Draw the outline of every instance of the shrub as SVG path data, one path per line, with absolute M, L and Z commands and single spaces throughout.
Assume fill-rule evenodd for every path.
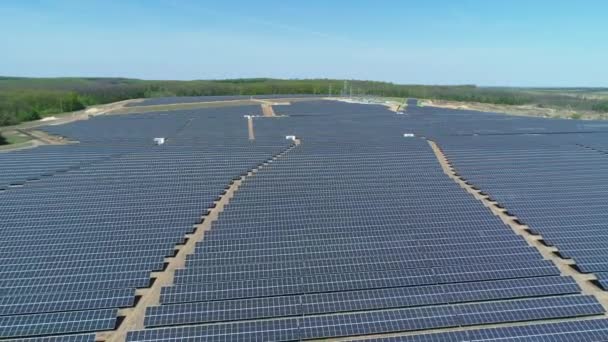
M 595 111 L 604 113 L 608 112 L 608 101 L 601 101 L 597 103 L 591 108 Z
M 577 119 L 577 120 L 582 118 L 582 114 L 578 113 L 572 113 L 570 116 L 571 119 Z

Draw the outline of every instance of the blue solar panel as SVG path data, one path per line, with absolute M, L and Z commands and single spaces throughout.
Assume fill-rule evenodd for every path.
M 115 328 L 117 312 L 115 309 L 105 309 L 104 310 L 76 311 L 27 315 L 7 316 L 0 316 L 0 337 L 5 338 L 24 336 L 32 336 L 73 333 L 106 330 L 110 330 Z
M 602 341 L 608 339 L 608 321 L 603 319 L 596 319 L 594 320 L 587 320 L 528 325 L 508 327 L 477 329 L 466 331 L 426 334 L 411 336 L 407 336 L 373 339 L 367 339 L 364 341 L 377 342 L 437 342 L 442 341 L 457 342 L 475 342 L 505 340 L 522 342 L 527 341 L 540 341 L 544 342 L 555 341 Z

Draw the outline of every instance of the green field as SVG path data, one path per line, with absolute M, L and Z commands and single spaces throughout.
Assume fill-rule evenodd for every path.
M 608 88 L 520 88 L 478 87 L 473 85 L 451 86 L 416 85 L 403 85 L 384 82 L 349 80 L 345 89 L 344 80 L 328 79 L 285 80 L 261 78 L 251 79 L 174 81 L 143 80 L 119 78 L 34 78 L 0 77 L 0 126 L 14 125 L 21 122 L 34 120 L 59 113 L 76 111 L 92 105 L 109 103 L 128 99 L 167 96 L 244 95 L 279 94 L 310 94 L 338 96 L 342 94 L 361 96 L 376 96 L 400 98 L 412 97 L 417 98 L 508 105 L 532 105 L 542 108 L 564 108 L 574 111 L 593 111 L 599 113 L 608 112 Z

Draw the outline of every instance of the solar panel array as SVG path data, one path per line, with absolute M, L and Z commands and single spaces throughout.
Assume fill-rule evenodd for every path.
M 149 98 L 139 102 L 133 102 L 126 105 L 129 107 L 159 105 L 181 104 L 201 102 L 233 101 L 238 100 L 261 99 L 268 99 L 268 100 L 284 98 L 288 98 L 292 99 L 297 98 L 322 97 L 325 95 L 324 94 L 318 95 L 296 94 L 276 94 L 274 95 L 241 95 L 233 96 L 229 95 L 219 96 L 194 96 L 172 97 L 167 97 Z
M 582 271 L 600 274 L 604 264 L 601 195 L 608 127 L 604 123 L 550 120 L 417 107 L 413 101 L 404 115 L 393 113 L 380 106 L 306 100 L 274 109 L 288 117 L 254 119 L 256 141 L 248 141 L 244 114 L 261 114 L 259 105 L 118 116 L 104 116 L 60 126 L 46 127 L 47 131 L 80 143 L 0 154 L 0 188 L 0 260 L 0 337 L 28 341 L 96 341 L 94 332 L 114 329 L 119 324 L 118 309 L 135 305 L 135 289 L 150 286 L 150 272 L 163 270 L 165 257 L 170 256 L 232 181 L 292 146 L 285 135 L 297 135 L 303 142 L 247 179 L 176 275 L 172 286 L 162 288 L 160 305 L 147 308 L 143 330 L 128 333 L 128 341 L 291 341 L 404 332 L 417 335 L 385 339 L 389 341 L 483 341 L 496 340 L 539 341 L 608 341 L 608 321 L 600 318 L 606 312 L 594 297 L 582 294 L 574 279 L 561 275 L 559 270 L 444 174 L 425 137 L 437 141 L 462 176 L 497 199 L 567 255 L 574 257 Z M 151 146 L 153 137 L 167 137 L 165 146 Z M 457 328 L 465 331 L 432 333 L 433 329 Z M 567 177 L 567 166 L 573 166 L 578 178 Z M 403 133 L 415 133 L 416 138 L 404 138 Z M 580 204 L 570 209 L 573 198 Z
M 150 286 L 151 272 L 164 270 L 166 257 L 174 255 L 176 246 L 185 242 L 185 235 L 191 232 L 235 177 L 239 177 L 288 148 L 289 142 L 282 140 L 249 142 L 243 134 L 242 116 L 238 111 L 217 109 L 209 111 L 175 113 L 172 117 L 162 114 L 102 117 L 63 126 L 47 127 L 48 132 L 59 132 L 81 144 L 58 146 L 50 146 L 0 155 L 3 182 L 8 185 L 0 194 L 0 271 L 0 338 L 52 336 L 58 340 L 91 341 L 95 335 L 77 333 L 113 330 L 118 324 L 118 309 L 133 306 L 136 300 L 135 289 Z M 151 146 L 152 138 L 158 134 L 168 135 L 171 139 L 164 146 Z
M 608 236 L 605 227 L 608 217 L 605 200 L 608 187 L 608 158 L 603 151 L 584 147 L 608 141 L 606 134 L 598 133 L 571 137 L 567 136 L 534 137 L 535 143 L 530 142 L 530 148 L 521 149 L 522 142 L 514 139 L 488 139 L 472 142 L 462 139 L 447 139 L 444 150 L 460 174 L 470 182 L 487 193 L 521 221 L 529 226 L 531 231 L 542 235 L 547 244 L 557 246 L 562 257 L 573 258 L 579 270 L 584 273 L 595 273 L 602 288 L 608 289 Z
M 554 319 L 569 319 L 603 314 L 604 310 L 594 297 L 582 295 L 572 278 L 561 276 L 557 268 L 445 175 L 425 139 L 403 139 L 399 118 L 380 107 L 315 102 L 281 108 L 291 117 L 256 121 L 256 134 L 269 135 L 277 131 L 295 134 L 303 139 L 302 144 L 247 179 L 209 232 L 187 259 L 186 268 L 176 271 L 174 285 L 162 289 L 160 305 L 148 308 L 145 321 L 146 330 L 129 333 L 128 341 L 211 341 L 244 340 L 282 341 L 303 340 Z
M 406 121 L 413 124 L 419 131 L 434 137 L 459 175 L 472 185 L 487 194 L 512 215 L 528 226 L 531 232 L 542 235 L 546 244 L 557 247 L 561 257 L 573 259 L 579 272 L 592 273 L 597 277 L 597 285 L 608 290 L 608 243 L 604 229 L 608 218 L 605 211 L 608 207 L 604 202 L 608 180 L 606 170 L 608 166 L 608 124 L 603 121 L 589 121 L 530 118 L 414 107 Z M 436 124 L 439 120 L 443 124 L 437 129 Z
M 88 145 L 121 146 L 151 146 L 153 137 L 164 137 L 174 145 L 184 146 L 219 145 L 250 144 L 247 140 L 247 128 L 243 115 L 263 115 L 260 105 L 227 107 L 139 114 L 99 116 L 65 125 L 51 126 L 44 128 L 49 133 L 75 140 Z M 271 139 L 260 135 L 254 144 L 281 144 L 284 142 L 277 139 Z
M 106 149 L 93 149 L 75 145 L 77 146 L 41 146 L 35 149 L 29 149 L 0 153 L 0 191 L 5 190 L 11 187 L 22 186 L 27 182 L 36 181 L 41 179 L 47 177 L 77 169 L 112 157 L 112 156 L 121 152 L 120 150 Z

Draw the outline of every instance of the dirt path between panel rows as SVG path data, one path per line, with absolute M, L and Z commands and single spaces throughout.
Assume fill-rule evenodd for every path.
M 154 282 L 150 288 L 140 289 L 137 294 L 141 296 L 135 307 L 121 310 L 118 314 L 124 317 L 123 321 L 115 331 L 97 333 L 97 339 L 109 342 L 122 342 L 126 341 L 127 334 L 131 331 L 140 330 L 144 329 L 144 321 L 146 310 L 149 307 L 160 305 L 161 288 L 173 285 L 175 270 L 185 268 L 186 260 L 187 256 L 194 253 L 196 244 L 204 239 L 205 232 L 210 230 L 213 222 L 217 220 L 224 208 L 234 196 L 244 180 L 255 175 L 258 171 L 271 162 L 280 158 L 299 145 L 301 141 L 297 140 L 294 144 L 281 153 L 266 161 L 262 166 L 249 172 L 248 174 L 233 182 L 227 191 L 205 217 L 203 222 L 197 226 L 193 234 L 187 236 L 188 240 L 178 251 L 175 257 L 167 258 L 168 265 L 165 270 L 153 273 Z

